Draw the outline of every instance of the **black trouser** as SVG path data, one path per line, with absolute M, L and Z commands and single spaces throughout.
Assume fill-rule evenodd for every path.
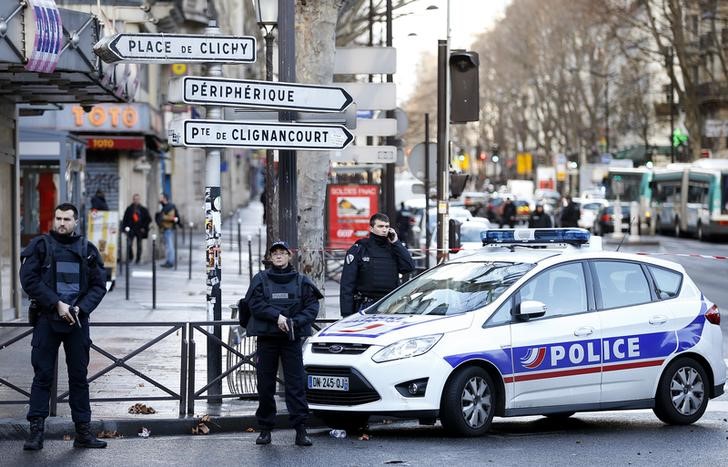
M 135 238 L 136 240 L 137 247 L 136 262 L 138 262 L 141 260 L 143 249 L 143 242 L 144 240 L 141 235 L 129 232 L 128 236 L 127 245 L 127 257 L 129 261 L 133 261 L 135 257 L 132 250 L 132 244 Z
M 256 363 L 259 404 L 256 414 L 260 430 L 271 430 L 275 427 L 276 407 L 274 396 L 276 392 L 276 380 L 279 357 L 282 363 L 285 385 L 285 399 L 291 426 L 297 428 L 304 425 L 308 417 L 308 406 L 305 395 L 305 375 L 302 358 L 302 343 L 300 337 L 291 342 L 285 337 L 258 336 L 257 343 Z
M 74 324 L 69 333 L 62 333 L 54 331 L 48 316 L 41 316 L 38 321 L 33 331 L 31 360 L 34 371 L 34 376 L 31 388 L 30 405 L 27 418 L 40 417 L 46 418 L 49 414 L 50 391 L 54 380 L 54 370 L 60 344 L 63 343 L 68 370 L 69 388 L 69 402 L 73 421 L 79 423 L 88 423 L 91 419 L 91 413 L 89 399 L 89 386 L 87 380 L 87 371 L 91 341 L 89 337 L 88 320 L 84 317 L 82 328 Z M 67 325 L 64 323 L 54 323 L 55 325 Z

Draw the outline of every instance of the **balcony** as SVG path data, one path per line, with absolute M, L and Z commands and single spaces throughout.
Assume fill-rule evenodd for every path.
M 707 82 L 698 85 L 696 94 L 700 105 L 712 103 L 721 103 L 728 102 L 728 82 Z

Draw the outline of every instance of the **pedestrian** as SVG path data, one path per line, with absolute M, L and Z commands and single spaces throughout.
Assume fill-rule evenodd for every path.
M 282 364 L 285 384 L 285 399 L 291 426 L 296 430 L 295 445 L 311 447 L 312 443 L 308 436 L 305 423 L 308 417 L 308 406 L 305 393 L 305 377 L 302 355 L 303 340 L 312 334 L 311 326 L 319 312 L 319 300 L 324 297 L 309 278 L 295 270 L 291 264 L 291 250 L 285 241 L 275 241 L 269 249 L 271 268 L 257 273 L 252 280 L 244 299 L 251 314 L 246 329 L 249 336 L 257 336 L 256 367 L 259 403 L 256 415 L 260 433 L 255 444 L 271 444 L 271 432 L 275 426 L 276 409 L 275 398 L 279 358 Z
M 411 211 L 405 207 L 404 202 L 400 202 L 400 209 L 397 213 L 396 225 L 399 236 L 406 245 L 412 245 L 412 233 L 413 215 Z
M 507 225 L 511 228 L 515 227 L 516 217 L 516 207 L 510 197 L 505 200 L 503 205 L 501 218 L 500 223 L 500 229 Z
M 78 223 L 78 210 L 72 203 L 62 203 L 55 208 L 52 232 L 34 238 L 21 254 L 20 280 L 22 287 L 31 299 L 29 318 L 33 327 L 31 361 L 34 372 L 27 418 L 30 423 L 30 434 L 24 445 L 24 450 L 39 450 L 43 448 L 45 418 L 49 415 L 49 401 L 54 378 L 59 346 L 63 343 L 68 369 L 69 391 L 69 403 L 76 431 L 74 447 L 85 448 L 105 448 L 107 443 L 96 438 L 90 431 L 91 415 L 87 377 L 90 344 L 89 315 L 100 303 L 106 292 L 106 276 L 101 256 L 95 246 L 83 237 L 75 234 L 75 229 Z
M 552 228 L 552 222 L 550 216 L 545 212 L 542 204 L 537 204 L 534 210 L 529 217 L 528 226 L 530 228 Z
M 398 238 L 395 230 L 390 227 L 388 216 L 382 213 L 376 213 L 370 219 L 370 236 L 356 241 L 346 254 L 340 284 L 340 306 L 341 316 L 345 317 L 355 313 L 377 301 L 400 284 L 399 274 L 405 274 L 414 270 L 414 262 L 409 252 Z
M 104 190 L 98 189 L 95 194 L 91 199 L 91 205 L 92 209 L 107 211 L 109 210 L 109 208 L 106 200 Z
M 573 201 L 572 197 L 567 195 L 564 199 L 564 206 L 562 209 L 560 217 L 560 223 L 561 227 L 578 227 L 578 222 L 580 218 L 580 210 L 578 205 Z
M 126 209 L 122 221 L 122 229 L 130 228 L 127 237 L 127 257 L 129 261 L 135 260 L 137 264 L 141 261 L 143 247 L 143 240 L 148 238 L 149 226 L 151 222 L 151 218 L 148 209 L 141 204 L 139 194 L 135 193 L 132 198 L 132 203 Z M 132 245 L 135 239 L 137 247 L 136 260 L 132 250 Z
M 156 218 L 157 223 L 163 234 L 165 245 L 165 262 L 160 266 L 166 268 L 170 268 L 174 267 L 175 258 L 174 235 L 174 230 L 178 222 L 178 216 L 176 206 L 169 200 L 169 196 L 165 193 L 161 193 L 160 198 L 161 210 L 157 213 Z

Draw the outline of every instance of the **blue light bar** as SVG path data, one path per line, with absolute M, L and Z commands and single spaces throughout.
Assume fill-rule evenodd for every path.
M 494 229 L 485 231 L 481 233 L 481 238 L 483 245 L 496 244 L 542 244 L 563 243 L 575 245 L 581 245 L 589 242 L 590 234 L 588 230 L 577 228 L 563 228 L 533 229 L 523 228 L 521 229 Z

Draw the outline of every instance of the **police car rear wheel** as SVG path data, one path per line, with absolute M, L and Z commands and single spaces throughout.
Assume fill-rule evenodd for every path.
M 654 411 L 658 418 L 668 424 L 684 425 L 693 423 L 701 418 L 707 407 L 708 399 L 707 389 L 708 381 L 705 371 L 701 365 L 689 358 L 679 358 L 670 364 L 662 375 L 657 392 Z
M 471 367 L 463 370 L 455 375 L 445 389 L 443 397 L 440 417 L 444 428 L 451 433 L 466 436 L 479 436 L 485 434 L 488 430 L 493 418 L 495 406 L 495 387 L 491 377 L 484 369 L 477 367 Z

